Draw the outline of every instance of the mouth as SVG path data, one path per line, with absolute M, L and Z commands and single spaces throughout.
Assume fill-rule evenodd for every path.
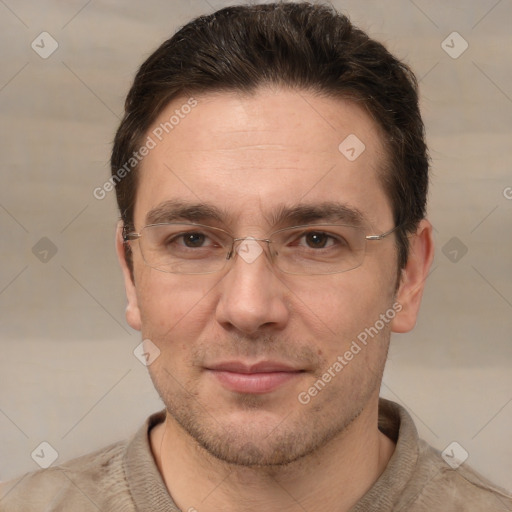
M 205 367 L 205 370 L 227 390 L 238 393 L 255 394 L 262 394 L 271 392 L 300 377 L 306 371 L 302 369 L 298 369 L 282 363 L 273 361 L 264 361 L 254 364 L 249 364 L 238 361 L 229 361 Z

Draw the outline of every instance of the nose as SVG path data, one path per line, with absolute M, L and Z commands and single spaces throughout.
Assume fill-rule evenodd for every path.
M 271 262 L 263 248 L 267 244 L 250 237 L 237 242 L 234 247 L 233 261 L 227 274 L 220 282 L 220 296 L 216 311 L 217 321 L 227 329 L 235 329 L 245 334 L 251 334 L 263 329 L 283 329 L 289 319 L 289 309 L 287 305 L 287 297 L 288 289 L 272 268 Z

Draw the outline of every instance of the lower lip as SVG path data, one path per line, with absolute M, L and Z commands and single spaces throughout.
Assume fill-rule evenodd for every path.
M 303 372 L 275 372 L 253 373 L 240 373 L 218 370 L 208 370 L 225 388 L 231 391 L 241 393 L 246 393 L 261 394 L 270 392 L 275 390 L 286 383 L 298 377 Z

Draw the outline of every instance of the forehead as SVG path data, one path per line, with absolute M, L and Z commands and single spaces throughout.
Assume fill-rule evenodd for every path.
M 174 99 L 161 113 L 146 135 L 154 146 L 140 164 L 134 222 L 141 224 L 149 211 L 176 200 L 190 203 L 215 205 L 218 210 L 233 214 L 229 220 L 249 223 L 275 217 L 275 211 L 284 207 L 336 202 L 363 214 L 370 221 L 390 215 L 390 208 L 378 177 L 385 162 L 385 153 L 380 133 L 375 123 L 362 108 L 350 101 L 323 97 L 305 91 L 260 89 L 255 94 L 213 93 Z

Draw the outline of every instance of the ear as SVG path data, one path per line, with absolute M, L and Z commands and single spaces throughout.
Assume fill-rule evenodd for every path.
M 419 223 L 416 233 L 410 239 L 409 255 L 407 263 L 405 267 L 402 271 L 400 284 L 395 300 L 403 307 L 396 315 L 391 324 L 391 329 L 393 332 L 402 333 L 408 332 L 415 327 L 425 284 L 434 255 L 434 247 L 432 233 L 432 226 L 428 220 L 424 219 Z
M 117 225 L 116 234 L 116 250 L 119 262 L 122 269 L 127 297 L 126 318 L 129 325 L 136 330 L 141 330 L 141 317 L 137 297 L 136 288 L 129 265 L 126 259 L 125 246 L 122 235 L 124 223 L 120 220 Z

